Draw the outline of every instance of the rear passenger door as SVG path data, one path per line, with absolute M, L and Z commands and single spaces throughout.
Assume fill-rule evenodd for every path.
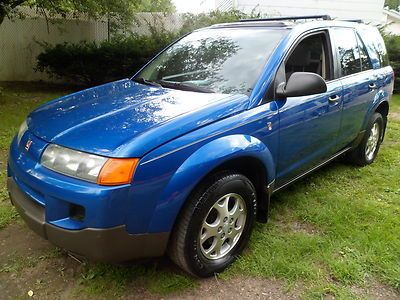
M 340 130 L 337 141 L 339 148 L 343 148 L 356 139 L 362 128 L 368 108 L 375 97 L 377 92 L 377 77 L 373 69 L 372 64 L 365 46 L 356 32 L 353 28 L 333 28 L 331 31 L 334 47 L 337 52 L 337 75 L 343 87 L 343 104 Z

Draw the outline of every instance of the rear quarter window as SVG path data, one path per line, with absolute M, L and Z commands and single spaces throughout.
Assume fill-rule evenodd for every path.
M 377 28 L 372 27 L 368 26 L 362 27 L 357 29 L 358 32 L 362 40 L 366 47 L 374 69 L 382 68 L 389 65 L 389 63 L 386 48 L 383 39 Z
M 333 34 L 341 66 L 341 77 L 351 75 L 356 73 L 361 72 L 361 65 L 360 54 L 356 37 L 354 30 L 351 28 L 333 28 Z
M 359 36 L 357 34 L 357 40 L 359 48 L 360 56 L 362 71 L 373 69 L 373 67 L 367 50 L 364 44 L 361 40 Z

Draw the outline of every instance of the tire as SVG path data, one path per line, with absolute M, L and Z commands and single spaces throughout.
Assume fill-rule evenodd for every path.
M 375 112 L 371 118 L 367 126 L 365 134 L 362 140 L 358 146 L 354 149 L 349 152 L 347 156 L 349 162 L 353 163 L 360 166 L 364 166 L 373 163 L 377 155 L 383 138 L 383 134 L 385 125 L 383 117 L 380 113 Z
M 249 179 L 242 175 L 232 172 L 222 172 L 214 175 L 199 186 L 188 200 L 181 212 L 173 231 L 168 250 L 170 258 L 185 271 L 195 276 L 202 277 L 208 277 L 220 272 L 230 265 L 246 246 L 250 237 L 256 217 L 257 205 L 255 188 Z

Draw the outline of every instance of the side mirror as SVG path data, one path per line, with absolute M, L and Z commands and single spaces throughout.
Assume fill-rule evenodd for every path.
M 286 84 L 284 83 L 280 84 L 277 88 L 276 92 L 276 96 L 279 98 L 305 96 L 323 93 L 327 92 L 327 86 L 325 80 L 319 75 L 314 73 L 306 72 L 294 72 L 289 78 Z

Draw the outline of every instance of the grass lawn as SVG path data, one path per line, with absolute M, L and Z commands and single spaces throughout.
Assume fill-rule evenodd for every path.
M 259 278 L 274 278 L 285 282 L 288 290 L 295 286 L 301 286 L 301 294 L 306 298 L 320 298 L 326 296 L 336 296 L 342 298 L 360 298 L 358 291 L 372 285 L 390 288 L 400 293 L 400 96 L 393 96 L 387 134 L 376 162 L 369 166 L 362 168 L 347 165 L 339 161 L 333 163 L 275 195 L 272 200 L 272 208 L 269 224 L 257 224 L 248 248 L 232 267 L 217 277 L 222 281 L 228 281 L 240 277 Z M 80 271 L 79 280 L 73 283 L 77 291 L 86 293 L 90 296 L 125 295 L 128 288 L 140 286 L 154 294 L 164 294 L 196 288 L 201 282 L 192 278 L 171 267 L 163 267 L 164 262 L 147 265 L 113 266 L 105 264 L 86 264 Z M 34 84 L 0 84 L 2 91 L 0 95 L 0 229 L 5 230 L 10 223 L 17 222 L 18 217 L 8 200 L 5 186 L 6 174 L 6 159 L 8 146 L 19 125 L 30 111 L 42 103 L 68 92 L 67 89 Z M 0 274 L 6 270 L 0 266 Z
M 8 83 L 0 83 L 0 228 L 4 227 L 16 217 L 16 211 L 9 206 L 8 195 L 5 185 L 6 177 L 6 160 L 9 146 L 12 138 L 17 132 L 19 127 L 29 112 L 38 106 L 46 102 L 62 95 L 67 92 L 67 89 L 60 90 L 60 86 L 49 86 L 44 84 Z

